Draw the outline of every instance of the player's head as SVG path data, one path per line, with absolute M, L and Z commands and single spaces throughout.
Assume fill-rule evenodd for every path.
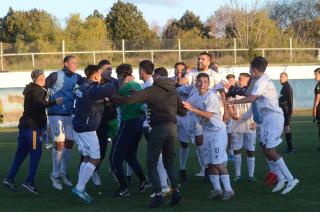
M 186 64 L 183 62 L 177 62 L 174 66 L 175 75 L 176 77 L 180 77 L 180 78 L 185 76 L 186 72 Z
M 74 72 L 72 73 L 76 72 L 77 68 L 77 60 L 75 56 L 73 55 L 69 55 L 65 56 L 63 60 L 64 66 L 64 68 L 66 68 L 72 72 Z
M 209 89 L 210 82 L 209 75 L 205 73 L 199 73 L 197 76 L 196 86 L 198 89 L 200 94 L 205 94 Z
M 206 52 L 201 52 L 198 58 L 198 60 L 197 67 L 199 71 L 205 71 L 209 69 L 209 66 L 211 62 L 212 58 L 211 54 L 210 54 Z
M 167 78 L 168 76 L 168 71 L 163 67 L 158 67 L 160 68 L 156 68 L 154 71 L 153 76 L 154 79 L 163 78 Z
M 226 77 L 227 81 L 228 79 L 229 84 L 234 85 L 235 85 L 236 80 L 235 79 L 235 75 L 231 74 L 228 74 Z
M 314 76 L 316 81 L 320 81 L 320 68 L 318 68 L 314 70 Z
M 254 77 L 256 77 L 262 75 L 265 71 L 268 65 L 268 61 L 263 57 L 261 56 L 258 56 L 254 57 L 250 64 L 250 74 Z
M 99 70 L 100 68 L 102 78 L 106 79 L 111 77 L 112 73 L 112 68 L 111 64 L 109 60 L 104 59 L 102 60 L 98 63 Z
M 280 75 L 280 83 L 283 84 L 287 82 L 288 80 L 288 74 L 286 72 L 282 72 Z
M 100 84 L 101 78 L 101 72 L 98 66 L 96 65 L 88 65 L 84 70 L 85 76 L 86 74 L 87 79 L 97 82 L 99 82 Z
M 118 80 L 122 82 L 127 78 L 125 77 L 132 76 L 133 70 L 131 65 L 129 64 L 127 64 L 123 63 L 116 67 L 116 71 Z
M 41 87 L 45 86 L 45 76 L 43 70 L 37 69 L 33 70 L 31 73 L 31 77 L 32 81 L 40 86 L 43 86 Z
M 218 73 L 219 73 L 218 67 L 219 68 L 218 64 L 215 62 L 211 62 L 209 66 L 210 69 Z
M 251 78 L 251 75 L 247 73 L 240 73 L 239 75 L 238 82 L 240 87 L 243 87 L 248 86 L 249 82 Z
M 144 60 L 139 63 L 139 76 L 140 80 L 144 80 L 144 81 L 151 77 L 153 73 L 154 69 L 154 65 L 152 61 L 146 60 Z

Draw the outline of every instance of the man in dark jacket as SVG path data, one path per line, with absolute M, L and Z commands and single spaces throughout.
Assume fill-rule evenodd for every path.
M 280 74 L 280 82 L 282 86 L 282 88 L 280 92 L 279 102 L 279 106 L 282 108 L 284 117 L 284 132 L 287 144 L 287 153 L 291 153 L 295 151 L 292 142 L 292 136 L 290 128 L 290 123 L 291 117 L 293 113 L 293 91 L 288 81 L 288 77 L 287 73 L 284 72 Z
M 73 193 L 82 199 L 89 203 L 93 200 L 86 192 L 85 189 L 86 185 L 96 168 L 100 163 L 100 150 L 99 141 L 96 133 L 102 118 L 104 107 L 104 98 L 110 98 L 115 92 L 116 87 L 114 83 L 100 84 L 101 76 L 99 67 L 95 65 L 88 65 L 84 71 L 87 78 L 75 92 L 76 97 L 75 100 L 75 108 L 74 112 L 75 116 L 73 120 L 73 132 L 75 140 L 78 145 L 78 149 L 83 157 L 83 160 L 80 166 L 78 183 L 72 190 Z
M 174 205 L 179 203 L 181 196 L 178 187 L 174 165 L 174 144 L 176 141 L 177 136 L 176 117 L 177 113 L 180 115 L 186 115 L 186 111 L 183 107 L 179 97 L 176 91 L 174 81 L 168 78 L 168 71 L 164 68 L 157 68 L 154 72 L 153 76 L 155 80 L 153 85 L 131 96 L 125 97 L 113 97 L 112 99 L 115 103 L 124 104 L 130 104 L 140 102 L 146 102 L 151 112 L 150 120 L 150 124 L 152 128 L 150 139 L 148 140 L 147 155 L 147 165 L 150 178 L 155 194 L 150 203 L 149 207 L 155 207 L 165 202 L 163 197 L 157 166 L 158 161 L 161 151 L 163 155 L 163 162 L 173 189 L 172 199 L 170 204 Z
M 29 191 L 35 194 L 39 194 L 35 186 L 34 182 L 34 178 L 37 168 L 39 162 L 41 157 L 42 149 L 42 131 L 46 128 L 47 120 L 45 108 L 57 104 L 61 104 L 63 100 L 59 97 L 49 103 L 48 98 L 48 92 L 43 87 L 45 84 L 45 76 L 42 70 L 34 70 L 31 74 L 32 82 L 26 86 L 23 93 L 25 97 L 24 100 L 24 111 L 22 116 L 20 119 L 18 127 L 19 129 L 19 134 L 17 148 L 14 161 L 8 174 L 6 178 L 3 182 L 8 188 L 14 191 L 16 190 L 14 183 L 14 179 L 18 171 L 20 166 L 25 159 L 29 152 L 30 155 L 29 168 L 28 176 L 26 180 L 21 186 L 25 188 Z

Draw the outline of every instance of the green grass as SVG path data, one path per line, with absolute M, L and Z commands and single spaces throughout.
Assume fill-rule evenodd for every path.
M 285 196 L 278 193 L 275 194 L 271 193 L 271 189 L 265 186 L 263 180 L 267 170 L 267 166 L 265 161 L 261 154 L 259 146 L 257 149 L 256 175 L 260 182 L 251 185 L 245 181 L 232 184 L 236 194 L 235 198 L 228 202 L 216 201 L 209 200 L 206 198 L 211 188 L 209 182 L 205 183 L 199 178 L 193 176 L 199 169 L 195 152 L 192 146 L 187 165 L 187 170 L 189 174 L 189 182 L 181 184 L 181 189 L 183 197 L 181 204 L 175 207 L 171 207 L 167 204 L 161 206 L 153 211 L 247 211 L 319 211 L 320 201 L 320 153 L 315 151 L 320 143 L 317 134 L 316 126 L 312 122 L 311 117 L 301 116 L 295 116 L 292 122 L 293 140 L 297 151 L 296 154 L 283 154 L 286 162 L 293 174 L 299 178 L 300 183 L 292 192 Z M 148 210 L 146 206 L 148 205 L 150 190 L 140 196 L 135 194 L 138 187 L 137 178 L 134 178 L 134 184 L 130 186 L 131 197 L 124 199 L 111 198 L 111 195 L 117 188 L 107 171 L 109 166 L 106 159 L 101 168 L 103 184 L 101 188 L 94 187 L 90 181 L 87 190 L 95 199 L 92 204 L 86 204 L 72 195 L 70 188 L 66 188 L 62 191 L 53 190 L 49 177 L 51 169 L 51 152 L 44 149 L 37 175 L 36 180 L 40 195 L 36 196 L 24 190 L 20 186 L 27 174 L 27 169 L 28 159 L 24 162 L 16 178 L 17 192 L 12 192 L 3 186 L 0 186 L 0 211 L 121 211 L 143 211 Z M 17 129 L 0 129 L 0 179 L 4 178 L 14 157 L 17 137 Z M 77 168 L 79 159 L 79 155 L 75 147 L 70 173 L 73 182 L 76 182 Z M 139 157 L 145 168 L 145 158 L 146 146 L 144 141 L 142 141 L 139 150 Z M 286 146 L 284 141 L 278 149 L 280 153 L 284 152 Z M 243 157 L 243 169 L 244 177 L 246 177 L 246 161 Z M 231 163 L 229 163 L 229 171 L 233 177 L 233 168 Z M 103 195 L 97 195 L 100 190 Z M 176 162 L 178 168 L 178 156 Z

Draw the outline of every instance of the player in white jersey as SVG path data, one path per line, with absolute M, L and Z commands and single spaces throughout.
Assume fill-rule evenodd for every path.
M 241 116 L 246 112 L 251 109 L 251 103 L 244 103 L 246 104 L 230 105 L 228 108 L 228 112 L 230 116 L 233 120 L 232 119 L 231 132 L 231 148 L 234 152 L 234 159 L 235 173 L 236 177 L 235 177 L 234 181 L 239 181 L 242 179 L 241 174 L 241 163 L 242 165 L 241 149 L 243 148 L 246 150 L 247 154 L 248 178 L 248 182 L 254 182 L 257 180 L 254 178 L 255 160 L 255 156 L 254 156 L 256 140 L 256 129 L 255 131 L 256 125 L 251 117 L 245 122 L 238 121 Z M 242 73 L 239 75 L 238 86 L 241 88 L 247 88 L 251 76 L 247 73 Z M 232 100 L 241 99 L 245 97 L 243 96 L 237 95 L 234 97 L 229 97 L 228 100 Z
M 250 95 L 243 99 L 230 101 L 228 104 L 240 104 L 252 102 L 252 114 L 260 132 L 260 141 L 262 148 L 262 150 L 270 165 L 273 168 L 277 175 L 279 180 L 276 186 L 272 191 L 273 192 L 281 191 L 284 187 L 285 189 L 280 193 L 284 195 L 291 191 L 299 182 L 299 180 L 293 177 L 286 165 L 282 157 L 277 153 L 276 148 L 282 141 L 281 136 L 283 129 L 284 121 L 282 109 L 279 107 L 278 100 L 278 95 L 275 86 L 269 77 L 264 73 L 268 64 L 267 60 L 264 57 L 258 56 L 251 61 L 250 72 L 253 77 L 257 79 L 253 88 L 251 95 Z M 240 120 L 244 121 L 250 117 L 247 112 Z
M 230 184 L 230 178 L 226 167 L 224 163 L 227 159 L 227 135 L 225 125 L 220 114 L 220 104 L 219 97 L 213 92 L 209 90 L 209 82 L 210 84 L 209 76 L 205 73 L 200 73 L 197 77 L 197 83 L 198 93 L 195 93 L 192 97 L 188 99 L 188 102 L 183 102 L 184 106 L 190 111 L 196 115 L 198 125 L 194 126 L 195 135 L 203 137 L 203 144 L 198 145 L 202 152 L 201 157 L 203 163 L 207 165 L 209 177 L 214 189 L 209 196 L 209 198 L 220 198 L 223 200 L 230 200 L 234 194 L 234 192 Z M 220 179 L 224 187 L 224 191 L 223 193 L 220 183 Z

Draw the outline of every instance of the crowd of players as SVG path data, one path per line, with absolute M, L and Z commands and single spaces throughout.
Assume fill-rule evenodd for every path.
M 131 182 L 132 171 L 137 175 L 140 183 L 138 193 L 144 192 L 146 188 L 152 186 L 153 191 L 149 207 L 155 207 L 165 202 L 165 196 L 171 195 L 171 206 L 180 203 L 181 195 L 174 165 L 175 147 L 176 140 L 180 141 L 180 167 L 179 174 L 182 181 L 188 181 L 186 166 L 189 150 L 189 141 L 195 145 L 201 171 L 196 176 L 203 176 L 211 182 L 213 189 L 208 195 L 209 199 L 229 200 L 236 194 L 231 186 L 227 164 L 228 158 L 233 160 L 235 171 L 234 181 L 243 181 L 241 148 L 247 151 L 248 181 L 254 183 L 256 135 L 258 131 L 261 148 L 269 168 L 267 183 L 274 186 L 272 192 L 280 191 L 284 195 L 291 191 L 299 182 L 291 173 L 276 148 L 281 142 L 281 136 L 284 132 L 288 146 L 288 154 L 295 151 L 291 140 L 290 121 L 292 114 L 292 89 L 288 82 L 288 75 L 281 72 L 280 79 L 282 87 L 280 99 L 272 81 L 265 73 L 268 63 L 264 57 L 257 56 L 251 61 L 249 73 L 241 73 L 238 79 L 231 73 L 223 79 L 210 54 L 205 52 L 199 55 L 196 69 L 188 67 L 181 61 L 174 65 L 175 77 L 168 77 L 168 71 L 162 67 L 156 69 L 151 61 L 145 59 L 139 63 L 139 76 L 143 83 L 142 87 L 133 77 L 133 70 L 130 64 L 122 64 L 116 67 L 117 79 L 112 77 L 112 67 L 110 61 L 104 59 L 97 65 L 88 65 L 84 70 L 85 78 L 77 73 L 77 58 L 71 55 L 63 58 L 64 69 L 51 73 L 46 79 L 43 70 L 34 70 L 31 74 L 32 81 L 24 90 L 24 111 L 19 123 L 19 133 L 17 149 L 13 163 L 3 183 L 11 190 L 16 191 L 14 179 L 21 164 L 29 153 L 30 160 L 28 177 L 22 186 L 32 193 L 39 194 L 34 182 L 34 177 L 41 157 L 42 141 L 49 134 L 54 144 L 52 151 L 52 170 L 50 178 L 55 189 L 62 190 L 64 186 L 73 187 L 72 193 L 89 203 L 94 200 L 86 191 L 86 186 L 91 177 L 95 185 L 101 185 L 99 167 L 106 154 L 107 143 L 112 143 L 109 159 L 112 174 L 120 190 L 115 193 L 114 197 L 126 197 L 130 195 L 128 186 Z M 78 181 L 74 187 L 68 175 L 74 141 L 77 145 L 81 156 L 79 167 Z M 143 135 L 147 143 L 147 172 L 145 173 L 137 157 L 139 143 Z M 313 115 L 317 117 L 317 110 L 320 100 L 320 86 L 317 85 Z M 124 162 L 128 163 L 126 173 L 123 169 Z M 320 78 L 320 68 L 314 72 Z

